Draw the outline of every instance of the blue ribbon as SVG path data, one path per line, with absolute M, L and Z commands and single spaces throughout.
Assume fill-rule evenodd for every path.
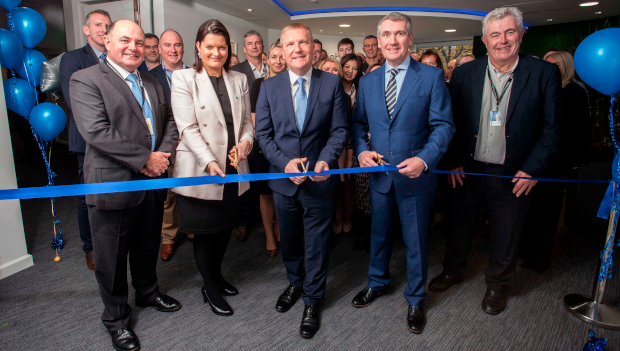
M 212 184 L 217 184 L 287 178 L 297 176 L 316 176 L 315 171 L 305 173 L 260 173 L 243 175 L 235 174 L 224 177 L 216 176 L 205 176 L 181 178 L 168 178 L 117 182 L 51 186 L 0 190 L 0 200 L 45 198 L 122 192 L 160 189 L 178 187 Z M 529 178 L 462 172 L 456 172 L 433 170 L 434 173 L 492 176 L 494 177 L 528 179 L 532 180 L 573 183 L 608 183 L 610 180 L 580 179 L 538 178 Z M 382 166 L 349 168 L 324 171 L 319 175 L 332 175 L 389 171 L 398 171 L 398 167 L 390 165 Z

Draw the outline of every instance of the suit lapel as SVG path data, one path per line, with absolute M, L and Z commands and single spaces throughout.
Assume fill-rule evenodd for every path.
M 471 76 L 472 82 L 470 86 L 472 90 L 472 108 L 471 115 L 474 119 L 473 124 L 476 130 L 476 135 L 479 129 L 482 100 L 487 68 L 488 66 L 488 60 L 481 60 L 480 64 L 474 69 Z
M 225 126 L 226 124 L 222 109 L 219 100 L 212 83 L 204 68 L 201 72 L 196 74 L 195 82 L 197 89 L 201 94 L 199 100 L 201 104 L 208 104 L 215 113 L 216 116 L 220 123 Z
M 506 120 L 507 124 L 510 120 L 510 118 L 514 111 L 517 103 L 529 77 L 530 72 L 527 68 L 527 62 L 523 57 L 519 57 L 519 62 L 515 70 L 512 89 L 511 90 Z
M 313 109 L 316 103 L 320 89 L 321 83 L 320 76 L 322 71 L 311 68 L 313 70 L 312 77 L 310 84 L 310 87 L 308 100 L 304 122 L 302 132 L 305 130 L 309 120 L 312 114 Z
M 385 98 L 385 67 L 381 67 L 381 68 L 375 71 L 378 73 L 375 77 L 372 85 L 374 89 L 379 90 L 375 94 L 369 96 L 380 96 L 379 102 L 380 106 L 380 110 L 386 119 L 389 120 L 389 115 L 387 111 L 387 106 Z
M 93 66 L 99 63 L 100 63 L 98 57 L 97 59 L 94 52 L 88 43 L 84 46 L 84 48 L 83 49 L 88 61 L 88 67 Z
M 402 86 L 398 95 L 398 98 L 394 109 L 392 121 L 398 116 L 399 111 L 402 107 L 405 101 L 418 82 L 420 77 L 420 75 L 416 72 L 420 70 L 419 64 L 415 61 L 411 60 L 405 76 L 403 82 Z M 383 76 L 385 80 L 385 73 Z M 386 108 L 387 111 L 387 105 Z
M 286 115 L 288 115 L 292 122 L 294 127 L 294 130 L 299 133 L 296 122 L 296 116 L 295 111 L 293 106 L 292 95 L 290 80 L 290 73 L 287 69 L 286 74 L 280 74 L 282 81 L 280 87 L 280 93 L 285 111 Z
M 104 62 L 100 63 L 100 67 L 105 77 L 114 87 L 122 96 L 127 97 L 128 104 L 142 125 L 148 130 L 148 127 L 145 120 L 142 110 L 133 93 L 129 87 L 122 79 L 119 75 L 112 71 L 110 67 Z
M 237 79 L 233 78 L 224 70 L 222 70 L 222 74 L 228 94 L 231 106 L 233 121 L 235 139 L 235 143 L 238 139 L 238 128 L 241 124 L 241 113 L 240 109 L 241 107 L 239 103 L 237 103 L 239 96 L 237 86 Z
M 248 83 L 251 88 L 253 82 L 255 79 L 254 74 L 250 65 L 249 61 L 246 60 L 245 71 L 245 73 L 248 78 Z

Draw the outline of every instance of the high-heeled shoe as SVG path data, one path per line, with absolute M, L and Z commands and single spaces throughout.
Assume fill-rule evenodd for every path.
M 272 258 L 276 256 L 278 251 L 277 247 L 276 249 L 270 250 L 271 249 L 266 249 L 266 251 L 267 255 L 271 257 Z
M 234 286 L 229 283 L 222 277 L 216 284 L 219 291 L 221 295 L 228 296 L 234 296 L 239 294 L 239 292 Z
M 221 306 L 216 306 L 212 301 L 213 297 L 210 298 L 204 286 L 203 286 L 201 290 L 203 297 L 205 303 L 209 303 L 212 310 L 216 315 L 225 316 L 232 316 L 234 312 L 230 306 L 223 298 L 219 297 Z

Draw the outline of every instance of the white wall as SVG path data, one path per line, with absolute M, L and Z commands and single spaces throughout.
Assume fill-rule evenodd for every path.
M 0 280 L 29 267 L 33 265 L 32 257 L 27 251 L 20 204 L 19 200 L 2 200 L 0 203 L 0 223 L 2 223 L 2 245 L 0 245 Z M 2 86 L 0 86 L 0 150 L 4 150 L 0 155 L 0 189 L 16 189 L 17 185 L 13 158 L 10 134 L 8 123 L 4 92 Z
M 268 29 L 249 22 L 212 9 L 203 5 L 188 1 L 180 0 L 164 0 L 164 22 L 166 28 L 171 28 L 180 33 L 184 41 L 185 47 L 184 62 L 188 67 L 194 63 L 194 42 L 198 28 L 204 22 L 209 19 L 217 19 L 222 22 L 229 32 L 231 38 L 231 42 L 237 43 L 237 53 L 241 61 L 245 60 L 245 55 L 243 51 L 243 37 L 247 31 L 253 29 L 259 32 L 263 36 L 264 40 L 268 37 Z

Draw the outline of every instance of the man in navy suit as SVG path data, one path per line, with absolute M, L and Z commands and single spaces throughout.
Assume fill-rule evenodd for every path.
M 309 28 L 299 22 L 284 27 L 280 37 L 285 59 L 289 70 L 263 82 L 256 107 L 256 133 L 261 149 L 269 162 L 271 172 L 301 173 L 300 162 L 308 170 L 313 170 L 318 173 L 338 167 L 338 159 L 348 138 L 347 122 L 348 110 L 347 99 L 339 76 L 312 68 L 313 37 Z M 281 231 L 282 255 L 290 284 L 278 299 L 276 306 L 278 312 L 287 312 L 301 295 L 305 305 L 300 331 L 303 338 L 312 338 L 320 327 L 319 310 L 318 304 L 325 291 L 329 246 L 339 178 L 327 175 L 310 178 L 302 176 L 268 181 L 273 192 L 274 204 Z
M 62 91 L 68 106 L 71 111 L 70 95 L 69 88 L 69 82 L 72 75 L 79 70 L 93 66 L 103 61 L 106 56 L 106 50 L 103 39 L 107 32 L 107 27 L 111 25 L 111 19 L 108 12 L 103 10 L 98 9 L 90 12 L 86 17 L 83 31 L 88 37 L 88 42 L 84 47 L 65 53 L 62 58 L 59 69 Z M 81 240 L 83 241 L 83 249 L 86 254 L 87 267 L 93 271 L 95 262 L 94 258 L 89 220 L 87 207 L 84 195 L 78 197 L 78 222 Z M 86 144 L 83 138 L 80 134 L 75 123 L 73 114 L 72 112 L 69 127 L 69 150 L 76 153 L 78 160 L 80 183 L 84 183 L 84 177 L 83 168 Z
M 426 296 L 425 291 L 428 270 L 427 237 L 429 213 L 437 184 L 437 176 L 431 173 L 447 149 L 454 132 L 449 94 L 445 82 L 442 70 L 413 61 L 407 53 L 413 38 L 411 19 L 403 14 L 393 11 L 379 22 L 379 45 L 386 59 L 384 67 L 368 74 L 361 79 L 352 123 L 352 142 L 361 166 L 366 167 L 387 163 L 399 167 L 400 171 L 370 173 L 370 200 L 372 216 L 371 237 L 371 252 L 367 287 L 355 296 L 352 303 L 356 308 L 366 307 L 385 292 L 390 280 L 389 264 L 392 251 L 392 213 L 397 209 L 401 217 L 403 238 L 406 246 L 407 284 L 404 295 L 409 304 L 406 324 L 412 333 L 421 333 L 426 321 L 422 307 Z M 367 136 L 370 131 L 370 149 L 367 144 Z

